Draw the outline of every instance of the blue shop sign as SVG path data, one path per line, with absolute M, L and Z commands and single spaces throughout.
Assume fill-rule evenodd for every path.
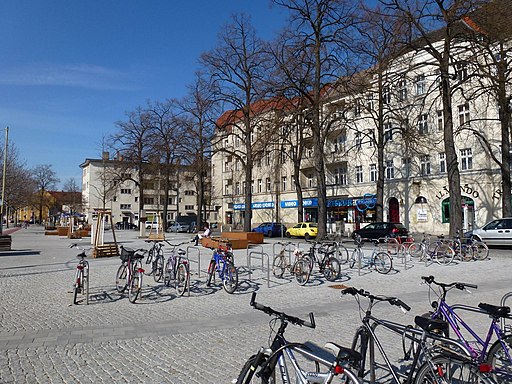
M 281 201 L 281 208 L 294 208 L 298 207 L 298 200 L 288 200 L 284 201 Z M 312 198 L 310 199 L 303 199 L 303 207 L 317 207 L 318 205 L 318 199 L 316 198 Z
M 353 206 L 354 204 L 353 199 L 338 199 L 334 200 L 328 200 L 327 203 L 327 207 L 336 207 Z
M 251 204 L 251 208 L 254 209 L 273 209 L 275 206 L 274 202 L 252 202 Z M 245 210 L 245 203 L 235 203 L 237 204 L 233 204 L 233 209 L 236 210 Z

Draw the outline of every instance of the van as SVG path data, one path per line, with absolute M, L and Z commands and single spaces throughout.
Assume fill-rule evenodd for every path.
M 156 221 L 146 221 L 145 224 L 145 228 L 148 229 L 158 229 L 159 227 L 158 222 Z

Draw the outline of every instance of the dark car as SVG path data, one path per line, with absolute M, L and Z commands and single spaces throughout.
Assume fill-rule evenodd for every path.
M 374 222 L 376 223 L 371 223 L 360 229 L 354 230 L 352 234 L 352 238 L 355 238 L 356 235 L 360 235 L 362 239 L 375 240 L 386 237 L 393 238 L 397 238 L 401 242 L 407 241 L 409 237 L 408 231 L 401 223 L 381 222 Z
M 262 223 L 257 227 L 251 230 L 254 232 L 264 233 L 264 236 L 272 237 L 282 237 L 285 233 L 287 228 L 282 224 L 281 223 L 269 222 L 264 222 L 266 223 Z
M 116 222 L 115 227 L 115 228 L 119 230 L 122 229 L 135 229 L 139 228 L 135 224 L 127 222 Z

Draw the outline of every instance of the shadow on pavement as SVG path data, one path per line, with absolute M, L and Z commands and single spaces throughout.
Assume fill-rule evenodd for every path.
M 28 249 L 30 250 L 18 250 L 4 251 L 0 252 L 0 257 L 3 256 L 36 256 L 40 255 L 41 252 L 36 250 L 32 250 Z

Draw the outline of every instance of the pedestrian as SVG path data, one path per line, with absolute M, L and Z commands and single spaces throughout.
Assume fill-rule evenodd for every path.
M 200 239 L 205 238 L 209 238 L 211 234 L 211 231 L 207 222 L 204 226 L 204 230 L 203 234 L 196 234 L 196 235 L 192 241 L 193 241 L 196 243 L 193 245 L 197 246 Z

